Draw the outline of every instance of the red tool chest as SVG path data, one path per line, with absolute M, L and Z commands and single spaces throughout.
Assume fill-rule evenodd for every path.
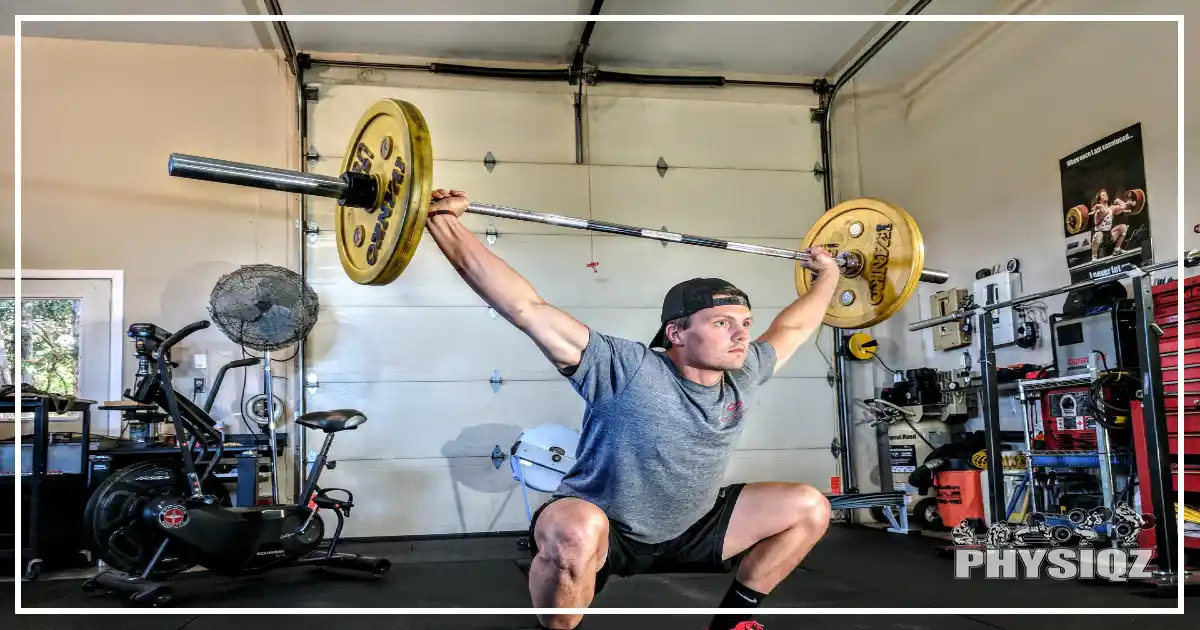
M 1182 319 L 1179 312 L 1178 280 L 1152 287 L 1155 322 L 1163 329 L 1159 341 L 1165 407 L 1167 412 L 1168 450 L 1172 475 L 1172 490 L 1177 491 L 1182 483 L 1185 494 L 1185 503 L 1193 507 L 1200 507 L 1200 466 L 1182 464 L 1180 455 L 1190 456 L 1200 454 L 1200 275 L 1184 279 L 1184 305 Z M 1147 454 L 1144 437 L 1139 429 L 1134 436 L 1138 462 L 1144 462 Z M 1136 402 L 1132 404 L 1133 424 L 1140 429 L 1145 425 L 1141 404 Z M 1139 534 L 1139 546 L 1154 547 L 1155 532 L 1152 528 Z M 1184 536 L 1184 546 L 1200 550 L 1200 537 Z M 1143 506 L 1149 506 L 1149 493 L 1147 484 L 1140 484 Z M 1179 432 L 1182 427 L 1184 441 L 1181 449 Z M 1139 463 L 1139 475 L 1148 474 Z M 1182 385 L 1182 409 L 1178 395 Z M 1180 364 L 1183 368 L 1182 381 L 1179 374 Z

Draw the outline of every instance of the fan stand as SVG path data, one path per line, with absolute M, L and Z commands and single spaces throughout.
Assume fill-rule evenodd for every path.
M 271 359 L 269 351 L 264 351 L 263 357 L 264 389 L 267 421 L 266 425 L 271 461 L 271 472 L 272 504 L 278 504 L 278 478 L 276 433 L 274 423 L 274 399 L 272 391 Z

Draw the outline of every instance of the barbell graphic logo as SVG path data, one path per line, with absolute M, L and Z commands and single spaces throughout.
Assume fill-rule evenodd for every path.
M 1030 512 L 1023 523 L 996 522 L 980 535 L 966 519 L 951 530 L 951 537 L 958 548 L 954 550 L 954 578 L 970 579 L 977 569 L 983 569 L 986 579 L 1005 579 L 1040 578 L 1044 574 L 1054 579 L 1101 578 L 1115 582 L 1152 578 L 1152 573 L 1148 568 L 1153 550 L 1135 548 L 1139 532 L 1154 527 L 1154 516 L 1140 513 L 1122 501 L 1112 509 L 1101 507 L 1090 510 L 1076 509 L 1065 515 Z

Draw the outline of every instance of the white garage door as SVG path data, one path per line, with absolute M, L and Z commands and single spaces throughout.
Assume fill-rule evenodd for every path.
M 390 85 L 321 84 L 317 101 L 310 104 L 310 140 L 320 157 L 310 169 L 337 175 L 347 138 L 363 110 L 384 96 L 411 101 L 420 108 L 431 126 L 435 159 L 434 187 L 465 189 L 477 201 L 783 247 L 794 248 L 823 210 L 821 183 L 811 172 L 820 155 L 817 127 L 809 121 L 809 104 L 698 101 L 695 94 L 591 90 L 586 100 L 588 165 L 575 164 L 575 130 L 571 86 L 526 88 L 523 84 L 459 83 L 452 89 L 405 86 L 406 74 L 394 73 Z M 527 526 L 524 507 L 506 461 L 498 471 L 489 456 L 497 444 L 506 452 L 522 430 L 545 422 L 579 426 L 584 404 L 524 335 L 497 316 L 462 282 L 430 238 L 424 239 L 402 279 L 385 287 L 360 287 L 343 276 L 331 232 L 334 203 L 314 198 L 311 213 L 323 232 L 310 249 L 309 281 L 321 296 L 322 318 L 310 336 L 307 369 L 320 383 L 308 395 L 309 410 L 354 406 L 371 419 L 359 430 L 340 435 L 332 455 L 338 468 L 324 473 L 323 485 L 351 488 L 360 501 L 345 533 L 350 536 L 385 536 L 519 530 Z M 481 237 L 492 227 L 498 236 L 491 248 L 531 282 L 545 298 L 599 331 L 647 342 L 655 331 L 663 293 L 676 282 L 694 276 L 720 275 L 748 291 L 756 307 L 758 333 L 795 297 L 792 265 L 782 260 L 468 215 L 464 222 Z M 836 429 L 835 397 L 825 381 L 827 363 L 811 343 L 761 392 L 729 473 L 729 480 L 796 480 L 824 487 L 837 468 L 828 448 Z M 661 156 L 670 166 L 664 177 L 654 168 Z M 489 151 L 497 162 L 490 173 L 483 162 Z M 504 380 L 496 390 L 489 381 L 495 373 Z

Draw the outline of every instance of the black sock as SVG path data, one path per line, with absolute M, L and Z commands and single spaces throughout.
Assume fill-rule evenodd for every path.
M 732 630 L 738 623 L 753 620 L 753 615 L 747 610 L 759 607 L 766 595 L 750 589 L 735 579 L 726 594 L 719 606 L 720 608 L 743 609 L 738 611 L 714 616 L 708 630 Z

